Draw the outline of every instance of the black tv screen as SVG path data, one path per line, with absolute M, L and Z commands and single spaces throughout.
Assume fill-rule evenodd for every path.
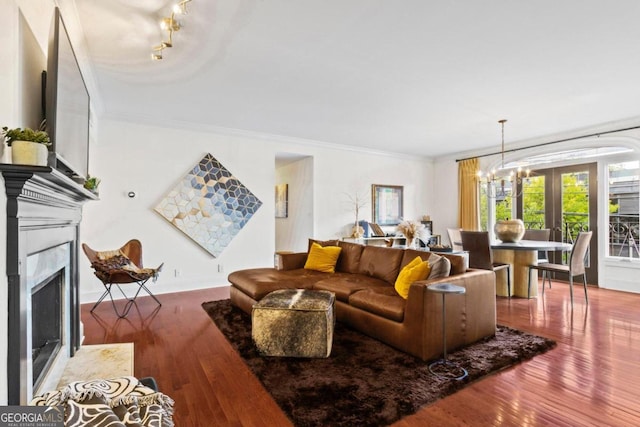
M 50 34 L 46 79 L 46 112 L 47 128 L 52 144 L 49 160 L 49 165 L 70 176 L 76 175 L 86 179 L 88 175 L 90 97 L 87 89 L 59 9 L 55 8 Z

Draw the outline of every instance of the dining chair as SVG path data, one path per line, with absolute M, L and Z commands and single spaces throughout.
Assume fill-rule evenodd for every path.
M 493 261 L 493 256 L 490 244 L 489 233 L 485 231 L 470 231 L 458 230 L 461 236 L 462 247 L 464 251 L 467 251 L 469 255 L 469 267 L 473 268 L 496 271 L 506 269 L 508 297 L 511 297 L 511 293 L 510 264 L 504 263 L 498 263 Z
M 460 251 L 464 250 L 461 243 L 462 242 L 461 235 L 461 229 L 457 228 L 447 228 L 447 231 L 448 237 L 450 241 L 451 247 L 453 251 Z
M 543 263 L 536 266 L 531 265 L 528 270 L 535 269 L 543 271 L 543 296 L 545 291 L 544 282 L 544 278 L 547 274 L 554 273 L 565 273 L 569 275 L 569 280 L 571 304 L 573 310 L 573 277 L 583 275 L 583 283 L 586 303 L 588 304 L 585 259 L 593 233 L 592 231 L 579 233 L 574 242 L 569 258 L 569 264 L 565 264 Z M 528 296 L 530 296 L 531 282 L 531 276 L 529 273 L 528 292 Z
M 526 229 L 523 236 L 523 240 L 543 241 L 549 241 L 551 229 Z M 547 263 L 549 262 L 548 253 L 547 251 L 538 251 L 537 264 Z M 551 288 L 551 282 L 550 278 L 543 274 L 543 288 L 544 286 L 545 277 L 548 281 L 549 288 Z

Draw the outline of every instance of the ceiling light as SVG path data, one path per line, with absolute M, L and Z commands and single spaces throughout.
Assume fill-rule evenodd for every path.
M 174 19 L 174 13 L 172 13 L 170 17 L 163 18 L 160 24 L 161 29 L 171 32 L 173 32 L 178 31 L 181 27 L 180 23 Z
M 490 172 L 484 173 L 479 170 L 478 176 L 482 183 L 487 185 L 487 195 L 492 198 L 502 198 L 510 196 L 517 196 L 519 195 L 513 194 L 513 184 L 521 184 L 523 179 L 529 178 L 531 171 L 528 169 L 524 171 L 519 167 L 515 170 L 505 171 L 504 156 L 505 151 L 504 140 L 504 126 L 507 121 L 506 119 L 502 119 L 497 122 L 501 124 L 501 164 L 499 170 L 494 169 Z M 520 185 L 520 192 L 523 186 Z M 508 181 L 510 185 L 506 185 Z
M 177 14 L 187 15 L 187 10 L 186 5 L 192 0 L 182 0 L 173 6 L 173 11 L 169 17 L 164 17 L 160 22 L 160 26 L 163 31 L 167 31 L 169 39 L 161 41 L 161 45 L 153 47 L 153 51 L 151 55 L 152 59 L 157 60 L 162 59 L 162 49 L 173 47 L 173 33 L 179 31 L 182 26 L 175 18 L 176 13 Z
M 165 48 L 164 43 L 163 44 L 153 47 L 153 51 L 151 54 L 152 61 L 153 60 L 159 60 L 163 59 L 162 52 Z
M 184 15 L 188 14 L 187 5 L 191 0 L 182 0 L 173 6 L 173 12 L 177 14 L 181 14 Z

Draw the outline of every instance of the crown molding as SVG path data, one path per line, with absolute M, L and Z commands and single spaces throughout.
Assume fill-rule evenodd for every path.
M 372 155 L 397 158 L 407 160 L 421 160 L 427 162 L 432 162 L 433 158 L 428 156 L 414 155 L 390 151 L 376 150 L 365 148 L 316 140 L 261 132 L 186 121 L 171 119 L 172 120 L 159 119 L 141 114 L 133 115 L 126 113 L 109 112 L 100 116 L 100 120 L 109 120 L 126 122 L 169 129 L 174 129 L 187 130 L 206 133 L 215 133 L 221 135 L 256 139 L 273 143 L 297 145 L 304 147 L 312 147 L 353 152 Z
M 640 154 L 640 129 L 635 130 L 623 131 L 617 134 L 603 136 L 599 138 L 585 136 L 583 140 L 580 136 L 614 131 L 631 127 L 640 126 L 640 115 L 629 118 L 597 124 L 572 130 L 525 139 L 505 144 L 505 151 L 512 150 L 528 150 L 530 155 L 535 152 L 535 154 L 547 153 L 557 151 L 559 146 L 563 149 L 572 149 L 587 146 L 592 147 L 598 145 L 598 141 L 602 141 L 601 146 L 613 146 L 615 141 L 619 141 L 621 146 L 632 148 Z M 485 148 L 481 150 L 469 150 L 435 158 L 434 161 L 466 158 L 480 156 L 486 156 L 497 151 L 500 147 L 496 146 L 492 148 Z M 538 145 L 548 143 L 557 140 L 569 139 L 571 138 L 580 138 L 574 141 L 569 141 L 543 147 L 535 147 Z M 508 157 L 513 158 L 513 153 Z

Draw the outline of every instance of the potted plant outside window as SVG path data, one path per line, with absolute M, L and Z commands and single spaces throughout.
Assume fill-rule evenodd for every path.
M 3 138 L 11 149 L 12 163 L 17 164 L 29 165 L 46 166 L 47 164 L 48 151 L 47 146 L 51 144 L 47 132 L 40 130 L 34 130 L 30 128 L 20 129 L 22 128 L 9 129 L 3 126 L 2 131 Z

